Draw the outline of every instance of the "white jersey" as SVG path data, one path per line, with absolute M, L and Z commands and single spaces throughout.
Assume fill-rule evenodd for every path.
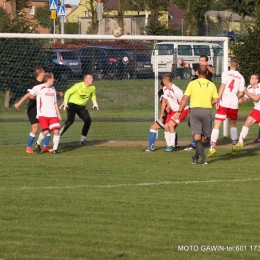
M 221 83 L 225 85 L 225 87 L 222 96 L 220 100 L 220 106 L 228 108 L 237 109 L 238 109 L 238 100 L 237 93 L 239 92 L 243 92 L 244 90 L 245 82 L 244 78 L 238 71 L 230 70 L 228 71 L 222 72 L 221 81 Z
M 180 88 L 173 84 L 172 85 L 171 89 L 168 89 L 168 88 L 164 86 L 163 89 L 164 94 L 163 97 L 169 102 L 171 109 L 172 110 L 176 112 L 180 109 L 179 108 L 180 102 L 183 96 L 183 92 Z M 187 106 L 183 109 L 187 109 L 189 107 Z
M 254 87 L 250 85 L 247 87 L 247 91 L 251 94 L 256 95 L 260 95 L 260 84 L 258 84 L 256 88 L 252 88 Z M 254 105 L 254 109 L 258 110 L 259 112 L 260 110 L 260 100 L 256 102 L 254 101 L 253 100 Z M 245 96 L 243 96 L 249 99 L 250 97 L 245 94 Z
M 57 117 L 57 111 L 56 113 L 55 103 L 57 102 L 56 91 L 54 87 L 53 86 L 49 87 L 46 87 L 44 83 L 33 87 L 34 88 L 27 90 L 29 91 L 31 95 L 36 96 L 37 100 L 37 116 L 35 117 L 39 118 L 40 116 L 49 117 Z

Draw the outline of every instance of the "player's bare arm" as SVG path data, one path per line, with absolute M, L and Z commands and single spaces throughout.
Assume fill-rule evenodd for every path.
M 190 64 L 186 62 L 184 62 L 184 61 L 179 59 L 178 62 L 181 66 L 186 68 L 190 68 Z
M 220 108 L 219 107 L 219 102 L 221 99 L 225 88 L 225 84 L 221 83 L 218 94 L 219 96 L 218 102 L 214 104 L 216 104 L 216 109 Z
M 214 68 L 211 66 L 207 65 L 207 68 L 210 73 L 215 74 L 216 73 Z
M 163 121 L 163 118 L 164 112 L 166 108 L 167 104 L 167 101 L 164 97 L 162 100 L 161 107 L 160 118 L 159 116 L 160 121 Z
M 29 98 L 31 99 L 35 99 L 36 97 L 32 95 L 28 92 L 28 93 L 23 96 L 19 101 L 20 102 L 15 103 L 14 106 L 16 109 L 20 109 L 19 108 L 24 101 Z
M 239 99 L 244 96 L 244 92 L 239 91 L 237 94 L 238 99 Z
M 219 103 L 219 99 L 218 98 L 214 98 L 213 97 L 212 102 L 213 105 Z
M 57 102 L 55 102 L 54 106 L 55 104 L 56 113 L 57 111 L 57 116 L 60 122 L 62 121 L 62 119 L 59 109 L 59 107 Z
M 174 114 L 174 118 L 179 119 L 180 116 L 182 111 L 183 111 L 188 102 L 189 98 L 189 96 L 185 95 L 184 95 L 181 100 L 179 108 L 179 111 Z
M 260 95 L 255 95 L 251 93 L 248 92 L 246 88 L 245 90 L 245 94 L 249 97 L 250 97 L 250 100 L 251 98 L 254 102 L 258 102 L 260 99 Z

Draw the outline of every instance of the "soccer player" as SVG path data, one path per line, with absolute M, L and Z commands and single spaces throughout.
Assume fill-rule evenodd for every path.
M 189 107 L 187 106 L 186 105 L 184 109 L 183 107 L 183 112 L 181 116 L 177 119 L 172 116 L 179 110 L 179 105 L 181 100 L 183 96 L 183 91 L 172 82 L 172 78 L 170 74 L 165 74 L 162 78 L 163 84 L 164 98 L 162 101 L 161 112 L 159 118 L 161 122 L 163 119 L 164 112 L 167 106 L 168 108 L 169 106 L 169 110 L 166 118 L 164 130 L 164 134 L 167 146 L 165 151 L 168 152 L 172 152 L 175 146 L 175 140 L 176 136 L 175 129 L 180 122 L 184 120 L 187 116 L 189 112 Z
M 195 154 L 192 158 L 192 164 L 196 164 L 201 155 L 201 164 L 204 165 L 208 164 L 206 160 L 203 143 L 202 142 L 202 134 L 206 137 L 210 136 L 211 126 L 211 122 L 212 104 L 218 103 L 218 98 L 217 89 L 214 83 L 206 79 L 207 71 L 207 67 L 204 65 L 200 65 L 198 69 L 198 79 L 191 81 L 188 85 L 180 104 L 178 112 L 175 113 L 174 117 L 178 119 L 182 114 L 190 97 L 190 124 L 192 132 L 194 137 L 196 150 Z
M 154 145 L 156 138 L 156 133 L 158 129 L 164 129 L 165 123 L 166 118 L 168 113 L 167 110 L 168 109 L 165 109 L 163 117 L 163 121 L 161 121 L 158 119 L 150 126 L 150 130 L 148 142 L 148 147 L 143 151 L 147 152 L 154 151 Z M 161 103 L 164 98 L 164 94 L 163 89 L 164 85 L 162 80 L 159 87 L 160 89 L 158 92 L 158 96 Z M 178 149 L 179 147 L 178 142 L 178 138 L 177 133 L 176 131 L 175 145 L 175 149 Z
M 28 103 L 27 112 L 28 117 L 32 128 L 30 133 L 29 133 L 27 145 L 26 152 L 31 154 L 34 153 L 32 146 L 34 142 L 36 134 L 38 133 L 39 127 L 39 122 L 37 117 L 35 116 L 37 115 L 36 98 L 29 93 L 27 93 L 22 97 L 20 101 L 13 105 L 17 110 L 28 97 L 30 99 Z M 41 84 L 43 80 L 44 73 L 45 73 L 43 68 L 41 67 L 36 67 L 33 72 L 34 77 L 35 75 L 35 79 L 34 81 L 30 83 L 29 87 L 30 89 L 37 85 Z M 44 139 L 44 146 L 42 150 L 42 152 L 52 152 L 52 149 L 49 147 L 50 135 L 51 134 L 47 134 Z M 57 92 L 57 94 L 61 97 L 63 96 L 63 92 Z
M 219 90 L 219 101 L 216 105 L 216 112 L 214 122 L 214 126 L 211 135 L 211 145 L 210 149 L 208 153 L 208 158 L 216 153 L 216 144 L 219 134 L 219 130 L 221 126 L 223 121 L 227 118 L 229 119 L 230 133 L 232 141 L 232 155 L 237 155 L 237 150 L 236 146 L 238 134 L 237 131 L 236 123 L 238 112 L 238 99 L 244 95 L 244 90 L 245 82 L 244 78 L 237 70 L 239 66 L 238 59 L 235 57 L 230 60 L 230 70 L 228 71 L 222 72 L 221 79 L 221 84 Z
M 57 102 L 56 91 L 53 85 L 54 81 L 54 77 L 53 73 L 45 73 L 43 77 L 43 83 L 32 88 L 28 91 L 32 96 L 36 96 L 37 102 L 37 117 L 42 130 L 36 143 L 36 151 L 41 154 L 41 148 L 40 146 L 42 141 L 46 135 L 53 131 L 54 134 L 53 139 L 53 149 L 52 154 L 58 154 L 58 148 L 60 137 L 59 132 L 60 126 L 59 121 L 62 120 Z
M 203 65 L 207 66 L 207 72 L 206 79 L 212 81 L 212 77 L 215 73 L 215 69 L 210 65 L 208 63 L 208 56 L 206 55 L 201 55 L 199 58 L 199 63 L 190 63 L 182 61 L 183 60 L 178 60 L 178 63 L 182 66 L 186 68 L 189 68 L 194 70 L 195 71 L 195 75 L 192 80 L 197 79 L 198 77 L 198 69 L 199 65 Z M 184 150 L 186 151 L 195 149 L 195 141 L 192 137 L 192 143 L 185 148 Z
M 93 84 L 93 76 L 87 73 L 84 77 L 83 81 L 75 84 L 65 92 L 64 101 L 60 108 L 67 109 L 67 119 L 63 126 L 61 127 L 60 132 L 61 137 L 66 131 L 73 123 L 75 119 L 76 114 L 83 120 L 84 124 L 82 130 L 80 141 L 80 144 L 87 145 L 86 137 L 90 128 L 91 124 L 91 118 L 87 109 L 86 110 L 86 105 L 87 101 L 91 98 L 93 103 L 93 108 L 96 108 L 99 112 L 99 107 L 96 100 L 96 88 Z
M 243 102 L 248 101 L 246 100 L 252 99 L 252 100 L 254 104 L 254 108 L 253 110 L 247 118 L 242 129 L 240 134 L 238 143 L 235 145 L 238 147 L 243 147 L 244 145 L 243 143 L 248 133 L 249 129 L 250 126 L 255 123 L 260 123 L 260 92 L 259 75 L 257 74 L 252 74 L 250 78 L 250 85 L 246 88 L 245 86 L 244 91 L 245 95 L 240 99 Z

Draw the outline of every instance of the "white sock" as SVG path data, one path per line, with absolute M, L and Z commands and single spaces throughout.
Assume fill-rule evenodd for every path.
M 171 146 L 170 141 L 170 133 L 168 132 L 164 132 L 164 134 L 167 146 Z
M 216 144 L 219 134 L 219 129 L 215 129 L 213 128 L 211 135 L 211 148 L 215 148 Z
M 249 128 L 245 126 L 243 126 L 240 134 L 239 141 L 241 143 L 243 143 L 245 138 L 246 138 L 247 134 L 248 134 Z
M 41 145 L 42 140 L 43 142 L 44 137 L 42 133 L 42 131 L 39 135 L 36 143 L 39 145 Z
M 84 141 L 86 137 L 86 136 L 81 135 L 80 142 Z
M 230 130 L 230 134 L 233 146 L 234 145 L 237 143 L 238 134 L 237 129 L 236 127 L 231 127 Z
M 54 135 L 53 138 L 53 150 L 57 150 L 58 148 L 60 137 L 60 135 Z
M 175 139 L 176 133 L 169 133 L 170 139 L 170 146 L 176 147 L 175 146 Z

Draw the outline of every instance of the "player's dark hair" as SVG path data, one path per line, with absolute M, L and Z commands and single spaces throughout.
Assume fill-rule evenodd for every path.
M 203 65 L 199 65 L 198 70 L 198 74 L 206 77 L 206 76 L 208 72 L 207 66 Z
M 45 70 L 41 67 L 36 67 L 33 72 L 34 77 L 36 78 L 40 75 L 39 74 L 43 72 Z
M 54 74 L 52 73 L 45 73 L 43 77 L 43 81 L 44 83 L 48 81 L 50 79 L 54 77 Z
M 200 55 L 200 58 L 205 58 L 206 62 L 208 61 L 208 56 L 206 55 Z
M 83 79 L 84 79 L 88 76 L 90 76 L 88 75 L 92 76 L 92 74 L 88 73 L 84 75 Z

